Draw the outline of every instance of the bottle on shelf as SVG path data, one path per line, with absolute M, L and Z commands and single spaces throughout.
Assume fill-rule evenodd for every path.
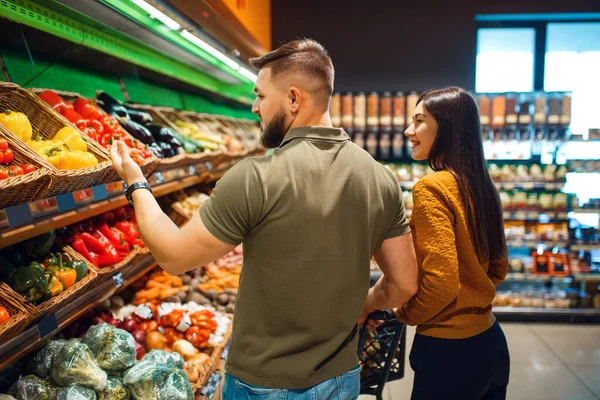
M 342 127 L 347 131 L 352 130 L 354 126 L 353 123 L 353 94 L 348 92 L 342 96 L 341 117 Z
M 335 92 L 332 96 L 331 100 L 330 109 L 331 122 L 333 127 L 342 127 L 342 113 L 341 96 L 339 92 Z
M 377 158 L 378 154 L 378 133 L 377 129 L 370 129 L 367 134 L 366 145 L 366 149 L 369 154 L 374 158 Z
M 413 91 L 407 96 L 406 101 L 406 125 L 408 126 L 412 123 L 415 110 L 419 96 L 417 93 Z M 409 144 L 405 137 L 404 143 L 405 141 L 405 147 L 406 157 L 410 157 L 412 153 L 412 148 Z
M 384 92 L 380 99 L 380 103 L 379 110 L 380 114 L 379 121 L 380 129 L 384 131 L 388 131 L 388 132 L 392 130 L 392 117 L 393 113 L 392 110 L 392 97 L 390 92 Z
M 403 149 L 405 141 L 404 133 L 406 121 L 406 99 L 403 92 L 395 92 L 393 99 L 393 109 L 392 128 L 393 132 L 392 137 L 392 159 L 399 162 L 403 157 Z
M 505 127 L 506 119 L 505 121 L 506 113 L 506 97 L 502 93 L 494 97 L 492 101 L 492 117 L 491 124 L 493 132 L 493 144 L 492 157 L 495 159 L 507 159 L 506 132 Z
M 359 92 L 354 96 L 353 101 L 354 103 L 353 124 L 356 131 L 366 131 L 366 124 L 367 120 L 366 116 L 367 108 L 366 96 L 364 92 Z
M 367 99 L 367 118 L 366 122 L 368 130 L 377 130 L 379 127 L 379 96 L 377 92 L 371 92 Z

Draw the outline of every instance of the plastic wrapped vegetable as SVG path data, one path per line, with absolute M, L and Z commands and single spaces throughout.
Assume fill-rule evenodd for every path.
M 50 374 L 53 381 L 62 386 L 77 385 L 94 388 L 99 391 L 105 389 L 107 378 L 107 374 L 101 369 L 93 358 L 92 353 L 86 344 L 74 342 L 67 342 L 63 347 L 53 358 L 51 365 Z
M 159 400 L 160 387 L 170 373 L 177 371 L 177 369 L 173 369 L 157 363 L 145 360 L 142 360 L 126 371 L 123 377 L 123 382 L 130 391 L 133 398 L 137 400 Z
M 161 350 L 152 350 L 144 356 L 143 361 L 149 361 L 166 366 L 166 367 L 171 368 L 183 369 L 185 364 L 183 357 L 179 354 L 175 352 L 168 352 Z
M 93 389 L 75 385 L 67 388 L 62 389 L 59 394 L 56 400 L 97 400 L 97 396 L 95 391 Z
M 66 340 L 61 339 L 59 340 L 54 340 L 50 341 L 31 358 L 29 362 L 29 370 L 39 377 L 45 379 L 49 376 L 49 372 L 54 355 L 58 353 L 67 342 Z
M 129 389 L 124 386 L 123 381 L 120 377 L 116 377 L 110 376 L 107 381 L 107 384 L 104 390 L 98 393 L 98 400 L 130 400 L 131 396 Z
M 21 359 L 5 368 L 4 370 L 0 372 L 0 392 L 6 393 L 9 389 L 20 377 L 23 373 L 24 367 L 24 363 Z
M 193 391 L 187 376 L 184 371 L 178 370 L 168 375 L 168 376 L 164 383 L 159 386 L 159 400 L 193 400 Z
M 90 349 L 95 356 L 97 364 L 104 370 L 110 372 L 120 372 L 132 366 L 136 360 L 136 351 L 135 340 L 131 334 L 124 330 L 113 327 L 115 326 L 105 323 L 91 327 L 81 341 L 88 345 Z
M 19 400 L 55 400 L 59 389 L 47 381 L 39 378 L 34 375 L 27 375 L 29 376 L 22 377 L 11 387 L 8 394 L 12 395 Z

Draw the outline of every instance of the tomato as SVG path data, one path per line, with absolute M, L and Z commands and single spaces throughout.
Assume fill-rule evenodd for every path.
M 24 174 L 23 168 L 22 168 L 18 166 L 14 166 L 9 168 L 9 174 L 12 176 L 19 176 Z
M 0 153 L 0 163 L 4 163 L 4 159 L 5 157 L 3 152 L 1 150 Z
M 35 171 L 37 169 L 31 164 L 25 164 L 22 166 L 24 174 L 27 174 Z
M 0 180 L 3 180 L 9 178 L 10 175 L 9 174 L 8 170 L 5 168 L 0 168 Z
M 8 150 L 4 151 L 4 158 L 3 162 L 6 164 L 8 164 L 13 161 L 14 157 L 14 154 L 12 149 L 6 149 Z
M 8 143 L 6 139 L 0 139 L 0 151 L 6 151 L 8 148 Z
M 4 324 L 5 323 L 10 320 L 10 316 L 8 312 L 5 307 L 0 306 L 0 325 Z

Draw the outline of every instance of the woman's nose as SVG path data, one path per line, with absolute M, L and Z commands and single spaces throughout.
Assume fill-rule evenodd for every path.
M 412 136 L 414 135 L 414 131 L 413 124 L 412 124 L 405 130 L 404 134 L 407 136 Z

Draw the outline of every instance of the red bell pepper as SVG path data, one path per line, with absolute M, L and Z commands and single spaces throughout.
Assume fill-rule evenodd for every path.
M 112 244 L 119 253 L 129 254 L 131 249 L 125 238 L 125 236 L 122 232 L 117 229 L 109 227 L 106 223 L 102 223 L 97 226 L 97 228 Z
M 73 110 L 67 108 L 61 113 L 68 121 L 76 125 L 80 122 L 79 121 L 85 120 L 82 116 Z M 69 103 L 68 102 L 64 104 L 68 107 Z
M 105 133 L 111 133 L 118 132 L 121 128 L 121 127 L 118 121 L 113 116 L 109 115 L 102 115 L 99 119 L 99 120 L 102 124 L 104 128 Z
M 79 129 L 92 139 L 97 141 L 99 136 L 99 132 L 96 130 L 95 126 L 97 126 L 97 124 L 93 123 L 97 121 L 92 121 L 88 119 L 81 119 L 75 123 L 78 129 Z
M 102 124 L 99 121 L 95 120 L 90 120 L 89 124 L 95 129 L 98 135 L 102 135 L 104 133 L 104 129 Z
M 90 253 L 92 258 L 92 262 L 99 267 L 110 266 L 115 265 L 121 262 L 124 258 L 124 257 L 116 255 L 115 256 L 109 255 L 110 256 L 105 256 L 94 253 Z
M 90 252 L 87 248 L 83 240 L 79 236 L 75 236 L 75 238 L 73 242 L 71 242 L 71 246 L 78 252 L 84 256 L 87 260 L 91 262 L 96 266 L 98 266 L 94 258 Z
M 106 133 L 102 135 L 99 141 L 100 145 L 105 148 L 108 148 L 109 145 L 112 144 L 112 133 Z
M 80 97 L 75 100 L 74 105 L 74 109 L 85 118 L 96 120 L 102 117 L 102 113 L 101 113 L 96 105 L 90 102 L 83 98 Z
M 111 249 L 116 254 L 116 249 L 109 243 L 107 238 L 104 242 L 96 236 L 85 232 L 80 235 L 83 240 L 87 248 L 92 252 L 102 255 L 111 255 Z
M 138 238 L 133 241 L 133 245 L 143 248 L 147 247 L 146 246 L 144 242 L 141 238 Z
M 39 94 L 40 99 L 42 100 L 54 108 L 58 112 L 62 114 L 66 109 L 65 103 L 61 97 L 53 91 L 49 90 L 45 90 Z

